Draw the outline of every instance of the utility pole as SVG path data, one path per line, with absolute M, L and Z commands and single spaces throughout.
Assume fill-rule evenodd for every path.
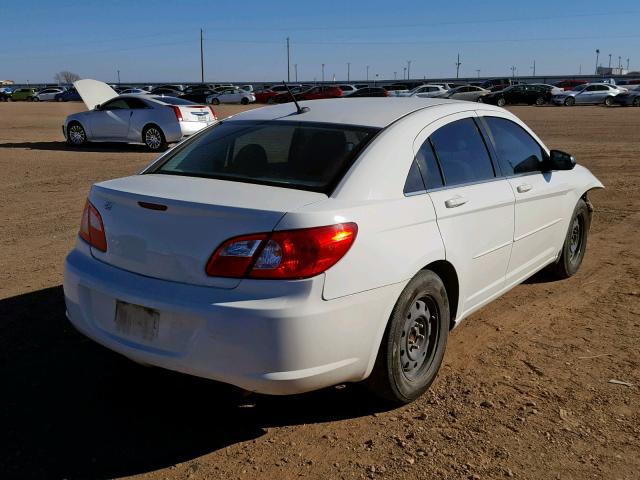
M 203 50 L 203 30 L 201 27 L 200 32 L 200 53 L 201 73 L 201 83 L 204 83 L 204 71 Z
M 611 68 L 611 63 L 612 55 L 611 53 L 607 55 L 609 55 L 609 62 L 608 67 Z
M 290 38 L 288 37 L 286 38 L 287 54 L 287 81 L 290 82 Z
M 397 71 L 394 71 L 394 80 L 397 80 Z
M 412 61 L 410 60 L 408 60 L 407 63 L 407 80 L 411 79 L 410 78 L 410 70 Z
M 619 68 L 621 69 L 622 67 L 621 56 L 618 57 L 619 63 Z
M 369 70 L 370 66 L 368 65 L 366 65 L 366 79 L 368 82 L 369 78 Z
M 579 75 L 582 75 L 582 66 L 580 63 L 579 68 Z
M 294 64 L 295 76 L 295 80 L 296 82 L 298 81 L 298 77 L 297 66 L 298 68 L 297 62 L 296 64 Z
M 597 74 L 598 72 L 598 66 L 600 50 L 598 49 L 595 50 L 596 54 L 596 65 L 595 72 L 593 73 Z
M 456 67 L 456 79 L 460 78 L 459 77 L 459 69 L 461 64 L 460 60 L 460 56 L 459 52 L 457 56 Z
M 629 71 L 629 64 L 630 60 L 628 57 L 626 60 L 626 70 Z
M 514 66 L 510 67 L 510 69 L 512 73 L 512 78 L 516 79 L 515 78 L 515 74 L 516 68 L 517 67 Z
M 536 75 L 536 63 L 535 59 L 534 59 L 532 67 L 531 66 L 533 73 L 533 77 L 537 76 Z
M 120 85 L 120 70 L 117 70 L 117 73 L 118 85 Z
M 403 67 L 403 79 L 407 78 L 407 67 Z
M 321 78 L 323 83 L 325 79 L 324 77 L 324 73 L 325 65 L 323 62 L 321 65 L 322 69 L 322 73 Z
M 481 71 L 480 69 L 476 69 L 477 75 L 478 80 L 480 77 L 480 71 Z
M 350 80 L 350 67 L 351 63 L 349 62 L 347 62 L 347 82 L 351 81 Z

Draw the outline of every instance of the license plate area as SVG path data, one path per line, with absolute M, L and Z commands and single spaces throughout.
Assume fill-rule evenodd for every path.
M 117 333 L 129 338 L 151 342 L 157 339 L 159 334 L 159 328 L 160 312 L 154 309 L 117 300 L 116 305 L 116 311 L 114 320 Z

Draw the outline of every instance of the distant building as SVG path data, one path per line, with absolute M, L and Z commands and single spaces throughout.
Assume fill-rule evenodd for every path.
M 13 85 L 16 83 L 12 80 L 0 80 L 0 85 L 5 86 L 9 85 Z
M 627 75 L 628 71 L 627 70 L 623 68 L 613 67 L 605 67 L 599 66 L 597 69 L 597 75 L 610 76 L 618 76 Z

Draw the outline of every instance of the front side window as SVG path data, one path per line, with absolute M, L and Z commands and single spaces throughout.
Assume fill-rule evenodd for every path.
M 273 185 L 328 193 L 348 169 L 360 150 L 366 145 L 379 129 L 375 128 L 348 125 L 287 121 L 238 121 L 222 122 L 179 148 L 151 173 L 157 173 L 203 177 L 252 183 Z
M 495 117 L 484 117 L 487 126 L 492 137 L 502 172 L 506 176 L 517 174 L 521 174 L 542 171 L 543 161 L 545 156 L 542 148 L 522 127 L 511 121 L 503 118 Z
M 487 180 L 494 178 L 495 174 L 490 157 L 479 130 L 473 119 L 468 118 L 450 123 L 440 128 L 430 137 L 440 165 L 446 186 L 450 186 Z

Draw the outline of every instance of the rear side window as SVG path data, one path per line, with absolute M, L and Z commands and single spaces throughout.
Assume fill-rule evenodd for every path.
M 507 119 L 495 117 L 484 117 L 487 126 L 492 137 L 500 166 L 504 175 L 510 175 L 534 172 L 538 172 L 542 170 L 542 163 L 545 156 L 542 148 L 525 130 L 515 123 Z
M 366 145 L 379 129 L 358 126 L 304 122 L 278 121 L 229 121 L 221 123 L 202 134 L 187 142 L 151 173 L 158 173 L 204 177 L 243 182 L 273 185 L 328 193 L 351 165 L 358 153 Z
M 429 139 L 427 139 L 420 148 L 416 156 L 416 161 L 422 174 L 426 188 L 429 189 L 439 188 L 443 186 L 443 183 L 440 170 Z
M 163 103 L 171 105 L 196 105 L 194 102 L 187 100 L 175 97 L 155 97 L 155 99 Z
M 441 168 L 445 184 L 449 186 L 482 181 L 494 178 L 495 174 L 491 160 L 483 139 L 473 119 L 468 118 L 450 123 L 440 128 L 430 137 Z

